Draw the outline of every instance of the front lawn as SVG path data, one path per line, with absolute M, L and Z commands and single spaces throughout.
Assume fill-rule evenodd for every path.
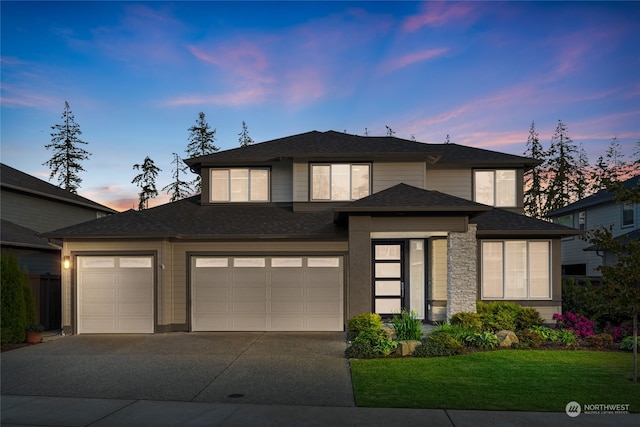
M 631 353 L 569 350 L 506 350 L 481 352 L 449 357 L 415 358 L 391 358 L 350 361 L 353 383 L 357 406 L 372 407 L 394 407 L 452 409 L 537 411 L 564 412 L 566 404 L 573 400 L 583 404 L 630 404 L 629 412 L 640 412 L 640 384 L 632 383 L 632 357 Z

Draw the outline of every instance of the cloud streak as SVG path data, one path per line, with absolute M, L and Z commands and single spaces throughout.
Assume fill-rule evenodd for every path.
M 475 5 L 468 2 L 456 2 L 452 3 L 441 1 L 429 1 L 421 3 L 421 10 L 418 14 L 407 17 L 401 26 L 404 32 L 414 32 L 424 27 L 440 27 L 454 23 L 460 23 L 466 21 L 471 21 L 473 18 L 472 14 L 476 9 Z
M 390 59 L 381 64 L 380 68 L 383 73 L 389 73 L 421 62 L 439 57 L 446 53 L 449 50 L 446 48 L 441 48 L 437 49 L 426 49 L 406 54 L 402 56 Z

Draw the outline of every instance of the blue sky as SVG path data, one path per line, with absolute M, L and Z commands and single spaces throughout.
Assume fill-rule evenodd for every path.
M 236 148 L 243 119 L 247 123 L 251 137 L 257 142 L 314 130 L 337 130 L 355 134 L 384 135 L 388 124 L 399 137 L 441 144 L 448 133 L 452 142 L 522 155 L 532 119 L 543 143 L 547 146 L 559 118 L 568 126 L 569 134 L 595 161 L 616 135 L 628 157 L 640 135 L 640 2 L 273 2 L 1 2 L 1 155 L 3 163 L 47 180 L 50 170 L 43 165 L 53 154 L 43 147 L 50 142 L 50 126 L 60 122 L 65 100 L 69 102 L 92 156 L 86 163 L 79 194 L 120 210 L 137 206 L 137 187 L 130 183 L 137 172 L 131 168 L 149 155 L 162 170 L 157 182 L 158 190 L 171 181 L 172 153 L 185 154 L 188 132 L 201 110 L 216 133 L 216 144 L 223 149 Z M 168 201 L 165 193 L 152 202 L 151 206 Z

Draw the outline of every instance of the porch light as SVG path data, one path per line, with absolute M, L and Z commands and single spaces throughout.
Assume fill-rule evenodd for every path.
M 63 267 L 66 271 L 67 270 L 69 269 L 71 265 L 71 261 L 69 256 L 64 256 L 63 261 Z

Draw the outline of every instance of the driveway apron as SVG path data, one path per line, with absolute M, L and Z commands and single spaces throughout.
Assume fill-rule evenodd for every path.
M 344 355 L 346 345 L 344 333 L 310 333 L 214 332 L 210 333 L 174 333 L 150 335 L 76 335 L 2 353 L 1 358 L 2 395 L 74 397 L 144 400 L 166 400 L 225 403 L 309 405 L 318 406 L 355 406 L 348 362 Z

